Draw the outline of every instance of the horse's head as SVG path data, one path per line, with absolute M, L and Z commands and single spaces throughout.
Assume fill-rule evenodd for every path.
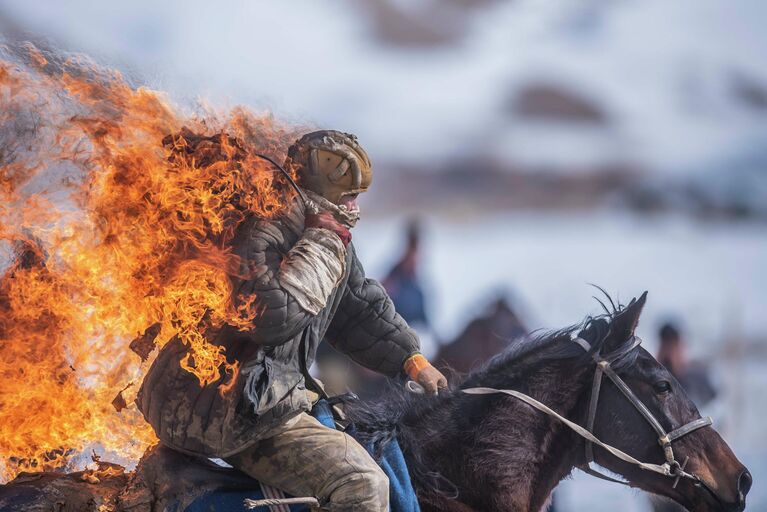
M 623 476 L 635 486 L 647 491 L 673 499 L 691 510 L 700 511 L 742 511 L 745 507 L 745 498 L 751 486 L 751 475 L 716 431 L 709 425 L 682 436 L 670 443 L 674 460 L 683 465 L 685 472 L 699 479 L 681 478 L 675 486 L 675 478 L 651 472 L 620 460 L 598 447 L 593 446 L 595 461 L 600 465 Z M 609 358 L 610 354 L 621 354 L 622 361 L 616 361 L 613 367 L 618 376 L 657 420 L 667 433 L 700 419 L 700 414 L 679 383 L 654 357 L 641 347 L 630 349 L 636 327 L 645 302 L 646 293 L 613 316 L 606 329 L 593 325 L 580 333 L 580 337 L 597 347 L 601 356 Z M 662 464 L 668 460 L 659 442 L 659 435 L 651 424 L 618 386 L 608 378 L 604 378 L 596 408 L 593 432 L 600 440 L 629 454 L 640 461 Z

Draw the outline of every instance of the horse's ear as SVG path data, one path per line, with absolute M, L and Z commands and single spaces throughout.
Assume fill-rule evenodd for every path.
M 647 290 L 638 298 L 632 299 L 630 303 L 618 313 L 614 317 L 611 327 L 610 344 L 616 348 L 633 336 L 646 301 Z

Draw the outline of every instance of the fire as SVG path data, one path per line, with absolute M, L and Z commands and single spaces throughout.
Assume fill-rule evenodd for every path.
M 76 468 L 78 456 L 88 447 L 133 461 L 156 439 L 131 402 L 151 359 L 144 361 L 128 346 L 141 335 L 161 346 L 176 335 L 193 349 L 182 365 L 206 385 L 238 369 L 227 363 L 222 348 L 206 343 L 205 330 L 227 323 L 244 327 L 258 313 L 247 307 L 233 308 L 228 274 L 238 267 L 236 258 L 225 249 L 235 230 L 247 213 L 273 217 L 286 203 L 292 193 L 275 185 L 273 168 L 251 154 L 257 151 L 279 157 L 296 137 L 296 129 L 240 108 L 224 114 L 186 115 L 161 93 L 131 86 L 119 73 L 98 67 L 82 57 L 64 57 L 29 46 L 0 48 L 0 249 L 6 252 L 0 267 L 0 482 L 23 471 Z

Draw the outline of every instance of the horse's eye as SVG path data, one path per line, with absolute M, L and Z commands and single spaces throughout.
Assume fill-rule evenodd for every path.
M 671 388 L 671 385 L 669 381 L 661 380 L 663 381 L 659 381 L 654 384 L 654 389 L 657 394 L 662 394 L 670 392 Z

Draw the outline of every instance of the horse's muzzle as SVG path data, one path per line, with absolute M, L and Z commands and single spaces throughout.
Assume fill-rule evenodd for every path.
M 737 510 L 743 510 L 745 506 L 746 497 L 752 486 L 753 481 L 752 476 L 748 470 L 744 469 L 740 474 L 737 482 L 738 504 L 741 508 Z
M 746 501 L 746 497 L 752 486 L 752 477 L 749 471 L 745 468 L 739 473 L 736 484 L 736 493 L 734 501 L 724 500 L 721 495 L 709 490 L 713 497 L 716 498 L 719 503 L 718 509 L 724 512 L 741 512 L 745 510 Z

